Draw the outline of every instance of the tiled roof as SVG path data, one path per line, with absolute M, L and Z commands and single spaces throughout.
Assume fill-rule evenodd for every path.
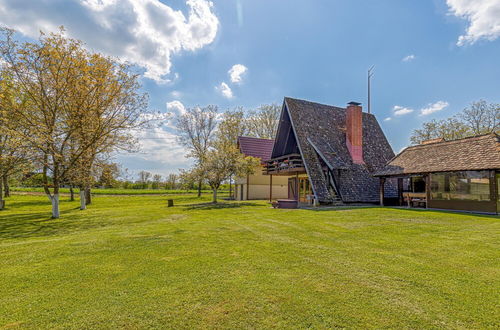
M 341 196 L 344 202 L 376 202 L 379 198 L 379 179 L 372 176 L 374 172 L 383 168 L 388 161 L 394 157 L 394 153 L 376 119 L 373 114 L 363 113 L 363 159 L 365 164 L 354 164 L 346 144 L 346 109 L 297 99 L 285 98 L 285 104 L 288 109 L 296 134 L 297 141 L 301 149 L 303 159 L 307 167 L 309 176 L 314 188 L 315 193 L 320 201 L 328 201 L 329 197 L 328 184 L 324 175 L 319 159 L 322 158 L 329 168 L 335 171 Z
M 270 159 L 274 143 L 274 139 L 265 139 L 250 137 L 244 137 L 240 136 L 238 139 L 238 144 L 241 152 L 247 156 L 251 156 L 253 157 L 260 158 L 263 162 Z
M 496 133 L 489 134 L 456 140 L 412 146 L 405 149 L 388 163 L 384 168 L 376 173 L 377 176 L 384 176 L 449 171 L 500 169 L 500 138 Z

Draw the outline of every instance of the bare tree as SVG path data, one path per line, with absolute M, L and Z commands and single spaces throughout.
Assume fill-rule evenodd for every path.
M 447 140 L 453 140 L 467 137 L 495 132 L 499 132 L 500 128 L 500 104 L 489 103 L 482 100 L 477 102 L 473 102 L 470 107 L 464 109 L 461 113 L 443 120 L 433 120 L 423 123 L 422 128 L 414 130 L 410 138 L 411 144 L 419 144 L 423 141 L 431 139 L 440 138 Z
M 488 103 L 483 100 L 479 100 L 481 101 L 474 102 L 468 107 L 463 110 L 459 115 L 459 117 L 463 123 L 467 125 L 473 135 L 477 135 L 489 133 L 494 132 L 500 130 L 500 104 Z
M 218 123 L 216 122 L 218 110 L 217 106 L 209 105 L 210 106 L 202 107 L 190 108 L 186 110 L 186 113 L 179 117 L 176 123 L 178 132 L 179 142 L 189 150 L 188 157 L 194 158 L 199 169 L 205 168 L 201 166 L 205 159 L 213 138 L 214 132 Z M 203 179 L 204 171 L 195 171 L 200 175 L 197 179 L 198 183 L 198 196 L 200 198 Z
M 143 189 L 145 189 L 147 188 L 149 183 L 152 176 L 152 175 L 150 172 L 146 171 L 140 171 L 139 174 L 139 183 L 141 183 Z
M 173 173 L 168 175 L 166 183 L 166 189 L 176 189 L 177 185 L 177 180 L 178 182 L 179 177 L 177 174 L 173 174 Z
M 248 119 L 247 118 L 249 134 L 256 137 L 261 138 L 274 139 L 276 134 L 277 129 L 281 112 L 281 107 L 276 104 L 269 104 L 265 105 L 262 105 L 255 110 L 249 112 Z
M 153 176 L 153 180 L 152 187 L 154 189 L 159 189 L 161 184 L 162 176 L 158 174 L 154 174 Z

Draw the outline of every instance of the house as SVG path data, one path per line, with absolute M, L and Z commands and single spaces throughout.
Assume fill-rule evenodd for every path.
M 382 169 L 375 174 L 383 184 L 384 180 L 398 178 L 398 195 L 401 202 L 404 198 L 410 206 L 412 199 L 422 200 L 427 208 L 460 210 L 491 213 L 500 213 L 499 191 L 500 187 L 500 142 L 499 135 L 492 133 L 488 134 L 450 141 L 446 141 L 438 139 L 426 141 L 422 144 L 406 148 L 394 158 Z M 382 197 L 385 189 L 381 189 Z
M 301 202 L 329 204 L 360 203 L 379 203 L 379 180 L 372 175 L 384 167 L 394 154 L 374 115 L 362 111 L 361 103 L 351 102 L 344 108 L 321 104 L 287 97 L 284 99 L 279 126 L 270 158 L 266 163 L 266 174 L 275 177 L 285 177 L 288 184 L 288 198 Z M 387 197 L 391 197 L 391 191 L 396 192 L 392 180 L 387 180 L 386 186 Z
M 254 174 L 243 177 L 239 177 L 235 178 L 235 200 L 270 200 L 287 197 L 287 179 L 283 177 L 274 178 L 263 174 L 263 164 L 254 169 Z M 252 156 L 260 159 L 262 164 L 270 158 L 272 150 L 274 144 L 274 140 L 268 139 L 263 139 L 251 137 L 238 137 L 238 149 L 246 156 Z

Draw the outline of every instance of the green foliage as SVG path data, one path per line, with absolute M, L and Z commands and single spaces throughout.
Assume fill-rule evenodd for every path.
M 277 210 L 262 202 L 210 204 L 208 195 L 199 200 L 194 194 L 167 196 L 97 196 L 87 211 L 78 211 L 78 202 L 69 202 L 65 196 L 60 203 L 63 221 L 49 219 L 46 196 L 11 196 L 8 208 L 0 213 L 0 327 L 11 328 L 218 328 L 229 329 L 252 328 L 358 328 L 426 329 L 449 328 L 476 329 L 499 328 L 500 218 L 496 217 L 441 212 L 383 208 L 350 208 L 335 210 Z M 166 208 L 166 198 L 173 198 L 175 207 Z

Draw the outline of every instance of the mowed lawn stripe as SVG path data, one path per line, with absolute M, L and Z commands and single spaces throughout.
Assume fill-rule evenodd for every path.
M 268 328 L 381 327 L 476 328 L 499 327 L 500 275 L 500 217 L 429 211 L 420 211 L 377 207 L 333 210 L 275 210 L 264 202 L 227 202 L 216 205 L 206 204 L 209 194 L 199 199 L 191 195 L 174 195 L 176 207 L 166 208 L 166 196 L 96 196 L 88 210 L 78 211 L 78 202 L 61 202 L 62 217 L 58 220 L 49 219 L 50 205 L 44 196 L 15 196 L 7 200 L 7 209 L 0 213 L 0 292 L 0 326 L 10 326 L 51 328 L 114 327 L 140 328 L 153 327 L 189 328 L 198 327 L 264 327 Z

